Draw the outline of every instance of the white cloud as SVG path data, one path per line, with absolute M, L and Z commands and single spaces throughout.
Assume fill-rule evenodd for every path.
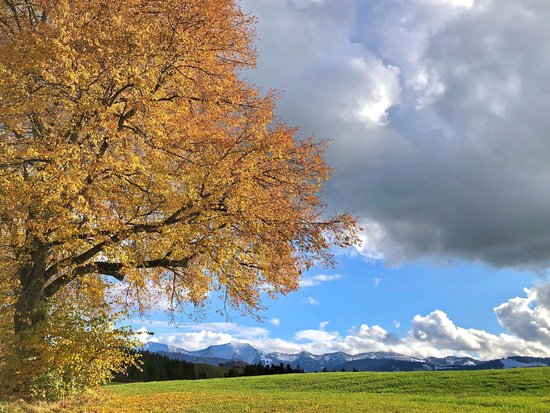
M 329 275 L 320 274 L 320 275 L 311 276 L 305 277 L 300 280 L 300 287 L 311 287 L 320 285 L 321 283 L 333 281 L 342 279 L 343 277 L 337 274 Z
M 527 297 L 515 297 L 496 307 L 494 310 L 498 320 L 501 325 L 517 336 L 529 341 L 537 341 L 550 347 L 550 307 L 546 300 L 550 284 L 546 285 L 539 285 L 530 290 L 526 289 Z
M 276 326 L 280 326 L 281 322 L 282 321 L 278 318 L 275 317 L 273 318 L 269 321 L 272 325 Z
M 401 323 L 399 321 L 395 320 L 394 321 L 393 323 L 395 328 L 399 328 L 401 327 Z
M 413 318 L 411 336 L 419 342 L 432 344 L 444 348 L 459 351 L 473 351 L 477 352 L 481 350 L 482 345 L 487 339 L 489 335 L 482 331 L 458 327 L 449 319 L 447 314 L 440 310 L 436 310 L 426 316 L 417 315 Z
M 319 300 L 313 297 L 309 296 L 305 298 L 301 301 L 303 302 L 310 305 L 318 305 L 320 304 Z
M 211 345 L 222 344 L 232 342 L 252 342 L 256 343 L 271 342 L 269 338 L 269 331 L 261 327 L 250 327 L 228 322 L 221 322 L 180 324 L 175 326 L 166 321 L 153 320 L 146 323 L 138 320 L 135 323 L 146 324 L 138 330 L 138 332 L 149 331 L 153 331 L 155 335 L 147 337 L 143 336 L 147 342 L 159 342 L 174 345 L 191 351 L 205 348 Z
M 373 286 L 376 287 L 380 286 L 381 282 L 382 282 L 382 278 L 380 277 L 375 277 L 373 281 Z
M 314 343 L 320 343 L 326 345 L 331 342 L 336 340 L 340 337 L 338 332 L 330 332 L 322 330 L 316 330 L 310 329 L 312 330 L 302 330 L 297 332 L 294 336 L 296 340 L 304 341 L 302 340 L 308 341 Z
M 319 330 L 325 330 L 328 325 L 329 325 L 329 321 L 323 321 L 319 323 Z
M 463 8 L 468 9 L 472 8 L 474 4 L 474 0 L 421 0 L 424 2 L 429 5 L 438 6 L 446 6 L 454 8 Z
M 378 223 L 374 221 L 363 220 L 360 224 L 361 224 L 362 231 L 359 232 L 358 236 L 360 240 L 360 245 L 354 247 L 348 252 L 352 255 L 358 254 L 364 258 L 368 262 L 378 261 L 383 259 L 384 255 L 381 251 L 383 248 L 383 241 L 387 236 L 387 235 L 383 227 Z
M 346 101 L 356 102 L 352 113 L 361 121 L 381 126 L 387 123 L 389 109 L 395 106 L 400 102 L 401 92 L 399 77 L 400 72 L 398 68 L 390 65 L 385 66 L 380 59 L 369 56 L 368 58 L 360 57 L 352 57 L 349 63 L 351 70 L 361 77 L 365 85 L 369 85 L 369 89 L 357 90 L 350 90 L 350 95 L 346 97 Z
M 263 338 L 269 336 L 269 331 L 263 327 L 255 327 L 245 326 L 231 322 L 215 322 L 193 323 L 178 323 L 174 324 L 165 320 L 144 320 L 138 319 L 133 321 L 134 325 L 138 324 L 151 327 L 149 331 L 161 332 L 172 331 L 189 332 L 195 332 L 208 331 L 216 333 L 228 333 L 235 337 L 240 339 Z

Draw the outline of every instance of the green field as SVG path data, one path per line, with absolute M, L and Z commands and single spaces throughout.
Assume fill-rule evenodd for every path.
M 226 376 L 223 376 L 231 369 L 228 367 L 222 367 L 209 365 L 207 364 L 195 363 L 194 368 L 196 377 L 200 377 L 202 373 L 207 379 L 214 378 L 222 378 Z M 242 368 L 237 370 L 242 374 Z
M 550 368 L 446 372 L 360 373 L 319 373 L 203 380 L 161 382 L 115 385 L 107 386 L 102 397 L 89 402 L 72 403 L 64 407 L 58 405 L 54 411 L 111 412 L 332 412 L 466 412 L 474 411 L 491 412 L 550 412 Z

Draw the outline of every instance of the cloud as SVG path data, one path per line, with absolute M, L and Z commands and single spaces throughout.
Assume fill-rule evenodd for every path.
M 447 314 L 440 310 L 436 310 L 425 316 L 416 315 L 413 319 L 410 338 L 419 343 L 425 343 L 440 349 L 447 349 L 455 351 L 465 351 L 478 353 L 486 349 L 486 343 L 495 341 L 491 335 L 483 331 L 458 327 L 450 320 Z
M 139 342 L 144 344 L 148 342 L 148 341 L 152 341 L 152 338 L 150 333 L 146 327 L 141 327 L 136 331 L 134 335 L 135 337 Z
M 474 0 L 421 0 L 429 6 L 445 6 L 455 8 L 463 8 L 470 9 L 474 4 Z
M 550 347 L 550 309 L 549 302 L 547 301 L 550 284 L 539 285 L 530 290 L 526 289 L 527 297 L 515 297 L 496 307 L 494 310 L 498 320 L 501 325 L 517 336 L 528 341 L 536 341 L 541 343 Z
M 548 283 L 538 283 L 534 288 L 529 291 L 535 301 L 543 308 L 550 311 L 550 282 Z
M 191 351 L 205 348 L 211 345 L 223 344 L 233 342 L 252 342 L 258 344 L 261 348 L 261 343 L 267 343 L 274 348 L 282 348 L 278 339 L 273 340 L 269 338 L 269 331 L 262 327 L 250 327 L 228 322 L 192 323 L 174 325 L 168 321 L 153 320 L 146 322 L 139 320 L 135 320 L 134 324 L 143 326 L 137 330 L 144 342 L 159 342 L 174 345 Z M 146 331 L 150 331 L 154 332 L 154 336 L 146 336 L 142 333 Z M 297 347 L 290 344 L 283 348 L 292 349 Z
M 320 304 L 319 300 L 313 297 L 310 296 L 303 298 L 302 302 L 311 305 L 320 305 Z
M 240 343 L 250 343 L 255 347 L 266 352 L 275 351 L 293 353 L 308 351 L 317 354 L 340 351 L 352 354 L 374 351 L 391 351 L 415 357 L 466 355 L 486 359 L 500 358 L 512 355 L 520 355 L 546 357 L 550 354 L 550 301 L 548 297 L 550 289 L 550 282 L 538 284 L 526 292 L 526 297 L 518 297 L 512 298 L 494 309 L 498 321 L 507 329 L 507 333 L 495 334 L 482 330 L 457 326 L 446 313 L 440 310 L 435 310 L 426 315 L 417 314 L 413 319 L 408 333 L 402 338 L 380 326 L 363 324 L 357 328 L 353 328 L 344 335 L 336 331 L 327 331 L 328 322 L 323 320 L 316 329 L 305 329 L 296 332 L 291 340 L 270 337 L 270 331 L 260 327 L 247 327 L 232 323 L 211 323 L 182 325 L 175 329 L 165 322 L 152 322 L 138 330 L 141 334 L 147 331 L 156 331 L 154 336 L 143 336 L 145 341 L 155 341 L 176 345 L 188 350 L 197 350 L 211 345 L 231 342 Z M 394 322 L 397 329 L 401 325 Z
M 272 325 L 276 326 L 280 326 L 281 322 L 282 321 L 278 318 L 275 317 L 273 318 L 269 321 Z
M 343 277 L 340 275 L 336 274 L 332 275 L 327 275 L 322 274 L 313 276 L 307 277 L 305 277 L 300 280 L 300 287 L 310 287 L 317 286 L 325 282 L 328 282 L 342 279 Z
M 354 354 L 371 351 L 393 351 L 391 346 L 399 344 L 399 338 L 378 325 L 370 327 L 364 324 L 359 327 L 359 330 L 351 331 L 342 341 L 339 345 L 343 351 Z
M 373 280 L 373 286 L 376 287 L 380 286 L 381 282 L 382 282 L 382 278 L 380 277 L 375 277 Z
M 304 340 L 315 343 L 319 343 L 326 344 L 339 338 L 340 337 L 338 332 L 330 332 L 322 330 L 316 330 L 310 329 L 312 330 L 302 330 L 297 332 L 294 336 L 296 340 Z
M 348 106 L 351 101 L 354 107 L 348 109 L 356 119 L 363 122 L 381 126 L 386 124 L 388 119 L 388 111 L 399 103 L 401 95 L 401 89 L 399 83 L 399 69 L 391 65 L 385 66 L 377 59 L 372 56 L 366 57 L 352 57 L 348 63 L 352 73 L 361 78 L 363 83 L 370 84 L 371 88 L 368 93 L 357 93 L 357 91 L 351 91 L 350 95 L 344 97 L 344 105 Z
M 186 332 L 199 332 L 205 330 L 216 333 L 227 333 L 239 338 L 254 338 L 265 337 L 270 333 L 265 327 L 257 327 L 245 326 L 231 322 L 215 322 L 193 323 L 174 323 L 164 320 L 146 320 L 148 321 L 137 319 L 139 320 L 133 320 L 133 324 L 141 324 L 150 326 L 151 330 L 150 331 L 170 332 L 175 330 Z
M 550 90 L 541 86 L 550 83 L 550 4 L 542 1 L 486 0 L 421 0 L 401 1 L 353 0 L 297 1 L 245 0 L 242 7 L 258 16 L 258 70 L 246 75 L 262 87 L 282 90 L 278 112 L 289 124 L 301 126 L 301 134 L 333 138 L 326 159 L 337 170 L 323 192 L 330 209 L 351 210 L 358 215 L 364 227 L 366 243 L 359 251 L 371 259 L 383 258 L 391 264 L 422 257 L 442 261 L 458 258 L 486 263 L 495 266 L 544 271 L 550 266 L 550 237 L 546 229 L 550 220 L 550 193 L 544 189 L 550 179 L 548 133 L 550 122 L 546 109 Z
M 393 323 L 395 327 L 396 328 L 400 328 L 401 326 L 400 322 L 396 320 L 394 320 Z

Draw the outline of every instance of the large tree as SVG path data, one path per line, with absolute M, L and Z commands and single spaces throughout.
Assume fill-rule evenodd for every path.
M 295 131 L 273 117 L 274 95 L 262 96 L 254 86 L 241 79 L 240 71 L 254 66 L 253 20 L 230 0 L 2 0 L 0 10 L 0 306 L 12 319 L 12 333 L 18 336 L 49 315 L 43 305 L 56 297 L 73 302 L 104 303 L 112 296 L 105 293 L 114 283 L 124 287 L 132 303 L 144 304 L 142 297 L 152 290 L 166 295 L 173 309 L 186 303 L 201 305 L 211 291 L 219 291 L 231 306 L 256 311 L 263 292 L 274 295 L 297 289 L 301 271 L 315 264 L 331 264 L 330 245 L 346 246 L 355 241 L 355 221 L 347 214 L 327 218 L 318 196 L 322 184 L 331 174 L 322 159 L 325 144 L 312 140 L 296 140 Z

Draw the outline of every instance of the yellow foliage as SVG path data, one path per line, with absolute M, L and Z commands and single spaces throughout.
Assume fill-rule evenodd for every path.
M 17 337 L 9 329 L 2 332 L 10 344 L 2 360 L 3 364 L 0 375 L 3 384 L 0 390 L 0 394 L 6 397 L 22 397 L 46 400 L 57 400 L 72 394 L 78 394 L 88 388 L 98 387 L 111 379 L 116 372 L 123 372 L 131 364 L 137 365 L 138 358 L 133 350 L 138 343 L 129 329 L 114 327 L 118 317 L 103 309 L 96 309 L 95 314 L 91 317 L 76 305 L 54 300 L 44 309 L 45 318 Z

